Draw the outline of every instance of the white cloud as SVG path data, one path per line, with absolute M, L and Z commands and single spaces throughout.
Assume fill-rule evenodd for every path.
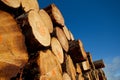
M 108 80 L 120 80 L 120 56 L 118 57 L 116 57 L 111 60 L 108 60 L 112 62 L 108 64 L 106 64 L 106 68 L 104 69 L 107 79 Z

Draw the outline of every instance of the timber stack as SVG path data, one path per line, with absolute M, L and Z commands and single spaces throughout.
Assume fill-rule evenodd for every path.
M 85 51 L 84 48 L 82 41 L 80 39 L 76 40 L 75 40 L 73 35 L 71 31 L 69 30 L 65 24 L 65 22 L 61 12 L 55 4 L 51 4 L 45 8 L 44 9 L 40 9 L 37 0 L 0 0 L 0 80 L 107 80 L 104 73 L 103 69 L 101 69 L 105 67 L 103 60 L 93 61 L 92 62 L 92 57 L 90 53 Z

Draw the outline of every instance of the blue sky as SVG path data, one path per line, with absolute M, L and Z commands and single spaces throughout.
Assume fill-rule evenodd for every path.
M 93 59 L 94 60 L 103 59 L 106 65 L 106 68 L 104 69 L 108 78 L 108 80 L 113 80 L 114 77 L 114 80 L 120 80 L 120 41 L 120 0 L 38 0 L 39 2 L 40 8 L 43 8 L 47 6 L 52 3 L 55 3 L 58 7 L 62 13 L 64 17 L 65 21 L 65 23 L 68 28 L 73 34 L 76 40 L 77 39 L 81 39 L 83 43 L 85 50 L 91 52 Z

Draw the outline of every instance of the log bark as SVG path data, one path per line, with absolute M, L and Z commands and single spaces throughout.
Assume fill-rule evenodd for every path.
M 57 39 L 58 38 L 53 37 L 51 40 L 51 47 L 53 52 L 56 56 L 59 62 L 62 63 L 63 63 L 64 59 L 64 56 L 62 47 Z
M 35 52 L 41 49 L 41 47 L 46 47 L 50 46 L 50 43 L 51 39 L 50 34 L 47 28 L 46 28 L 44 23 L 41 18 L 39 14 L 36 10 L 33 10 L 29 12 L 28 15 L 28 24 L 27 24 L 24 26 L 23 26 L 22 30 L 23 28 L 23 32 L 26 38 L 26 42 L 27 46 L 29 52 Z
M 50 16 L 54 24 L 58 25 L 63 27 L 64 25 L 64 19 L 60 11 L 56 5 L 54 4 L 52 4 L 45 8 L 46 11 Z
M 62 28 L 68 40 L 70 40 L 70 34 L 68 28 L 65 26 Z
M 23 8 L 25 12 L 28 12 L 30 10 L 34 10 L 39 11 L 39 6 L 37 0 L 21 0 L 21 3 Z
M 40 74 L 43 75 L 47 76 L 49 80 L 62 80 L 62 70 L 60 64 L 57 59 L 56 56 L 54 56 L 52 52 L 49 50 L 45 50 L 47 51 L 41 51 L 39 52 L 39 56 L 37 62 L 39 66 Z
M 87 55 L 83 47 L 83 45 L 81 41 L 79 40 L 76 41 L 76 40 L 72 41 L 69 41 L 69 49 L 68 53 L 69 53 L 73 61 L 73 62 L 78 63 L 86 60 L 87 56 Z
M 63 73 L 63 80 L 71 80 L 70 76 L 66 73 Z
M 98 60 L 93 62 L 96 69 L 104 68 L 105 66 L 104 62 L 102 61 L 104 60 Z
M 23 36 L 21 31 L 16 22 L 11 15 L 5 12 L 0 10 L 0 65 L 1 63 L 0 70 L 0 77 L 8 78 L 6 77 L 10 78 L 16 75 L 16 74 L 19 70 L 21 68 L 25 65 L 28 59 L 28 55 L 24 41 L 24 36 Z
M 55 30 L 56 32 L 55 33 L 61 45 L 66 52 L 68 52 L 69 48 L 68 40 L 67 39 L 62 29 L 58 27 L 56 27 Z
M 20 7 L 20 0 L 1 0 L 2 2 L 6 4 L 6 5 L 11 7 L 16 8 Z
M 68 55 L 66 55 L 66 62 L 65 60 L 66 64 L 66 70 L 67 72 L 70 76 L 72 80 L 76 80 L 76 73 L 74 65 L 70 56 Z
M 47 12 L 45 10 L 41 9 L 40 11 L 39 9 L 39 13 L 45 24 L 45 25 L 48 29 L 51 34 L 53 31 L 53 24 L 51 19 Z

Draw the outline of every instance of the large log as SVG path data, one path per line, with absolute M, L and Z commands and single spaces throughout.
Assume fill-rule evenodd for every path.
M 93 62 L 96 69 L 104 68 L 105 66 L 104 62 L 101 58 L 101 60 L 98 60 Z
M 57 39 L 58 38 L 53 37 L 51 40 L 51 47 L 53 52 L 56 56 L 57 57 L 59 62 L 62 63 L 63 63 L 64 59 L 64 56 L 62 47 Z
M 42 51 L 38 52 L 39 56 L 37 62 L 38 66 L 39 64 L 40 75 L 42 76 L 43 75 L 48 77 L 48 80 L 62 80 L 62 71 L 61 66 L 56 57 L 57 56 L 54 56 L 52 52 L 49 50 L 45 50 L 47 51 Z
M 26 12 L 30 10 L 34 10 L 39 11 L 39 6 L 37 0 L 21 0 L 21 3 L 24 10 Z
M 73 61 L 73 62 L 78 63 L 86 60 L 87 56 L 87 55 L 83 47 L 83 45 L 81 41 L 79 40 L 76 41 L 76 40 L 72 41 L 69 41 L 69 52 L 68 52 L 70 55 Z
M 50 33 L 54 32 L 53 31 L 53 24 L 51 19 L 47 12 L 45 10 L 41 9 L 40 11 L 39 9 L 39 13 L 44 22 Z
M 60 26 L 64 26 L 64 19 L 59 9 L 58 8 L 55 4 L 52 4 L 45 8 L 46 11 L 50 16 L 54 24 L 56 24 Z
M 76 80 L 76 71 L 74 65 L 70 56 L 68 55 L 66 55 L 66 62 L 65 60 L 66 64 L 66 70 L 67 72 L 70 76 L 72 80 Z
M 29 12 L 28 15 L 28 24 L 26 21 L 27 24 L 24 26 L 23 26 L 22 30 L 23 28 L 23 32 L 26 38 L 26 42 L 27 46 L 29 52 L 35 52 L 41 49 L 41 47 L 45 47 L 50 46 L 50 43 L 51 39 L 50 34 L 48 30 L 45 26 L 44 22 L 43 22 L 41 17 L 37 11 L 35 10 L 33 10 Z
M 16 8 L 20 7 L 20 0 L 1 0 L 2 2 L 11 7 Z
M 28 59 L 28 55 L 24 41 L 24 37 L 19 27 L 16 22 L 11 15 L 5 12 L 0 10 L 0 78 L 4 78 L 4 79 L 8 78 L 10 80 L 11 77 L 16 76 L 16 75 L 19 71 L 21 67 L 22 68 L 26 63 Z
M 62 29 L 58 27 L 55 28 L 55 33 L 61 45 L 66 52 L 68 52 L 69 48 L 68 40 L 67 39 Z

